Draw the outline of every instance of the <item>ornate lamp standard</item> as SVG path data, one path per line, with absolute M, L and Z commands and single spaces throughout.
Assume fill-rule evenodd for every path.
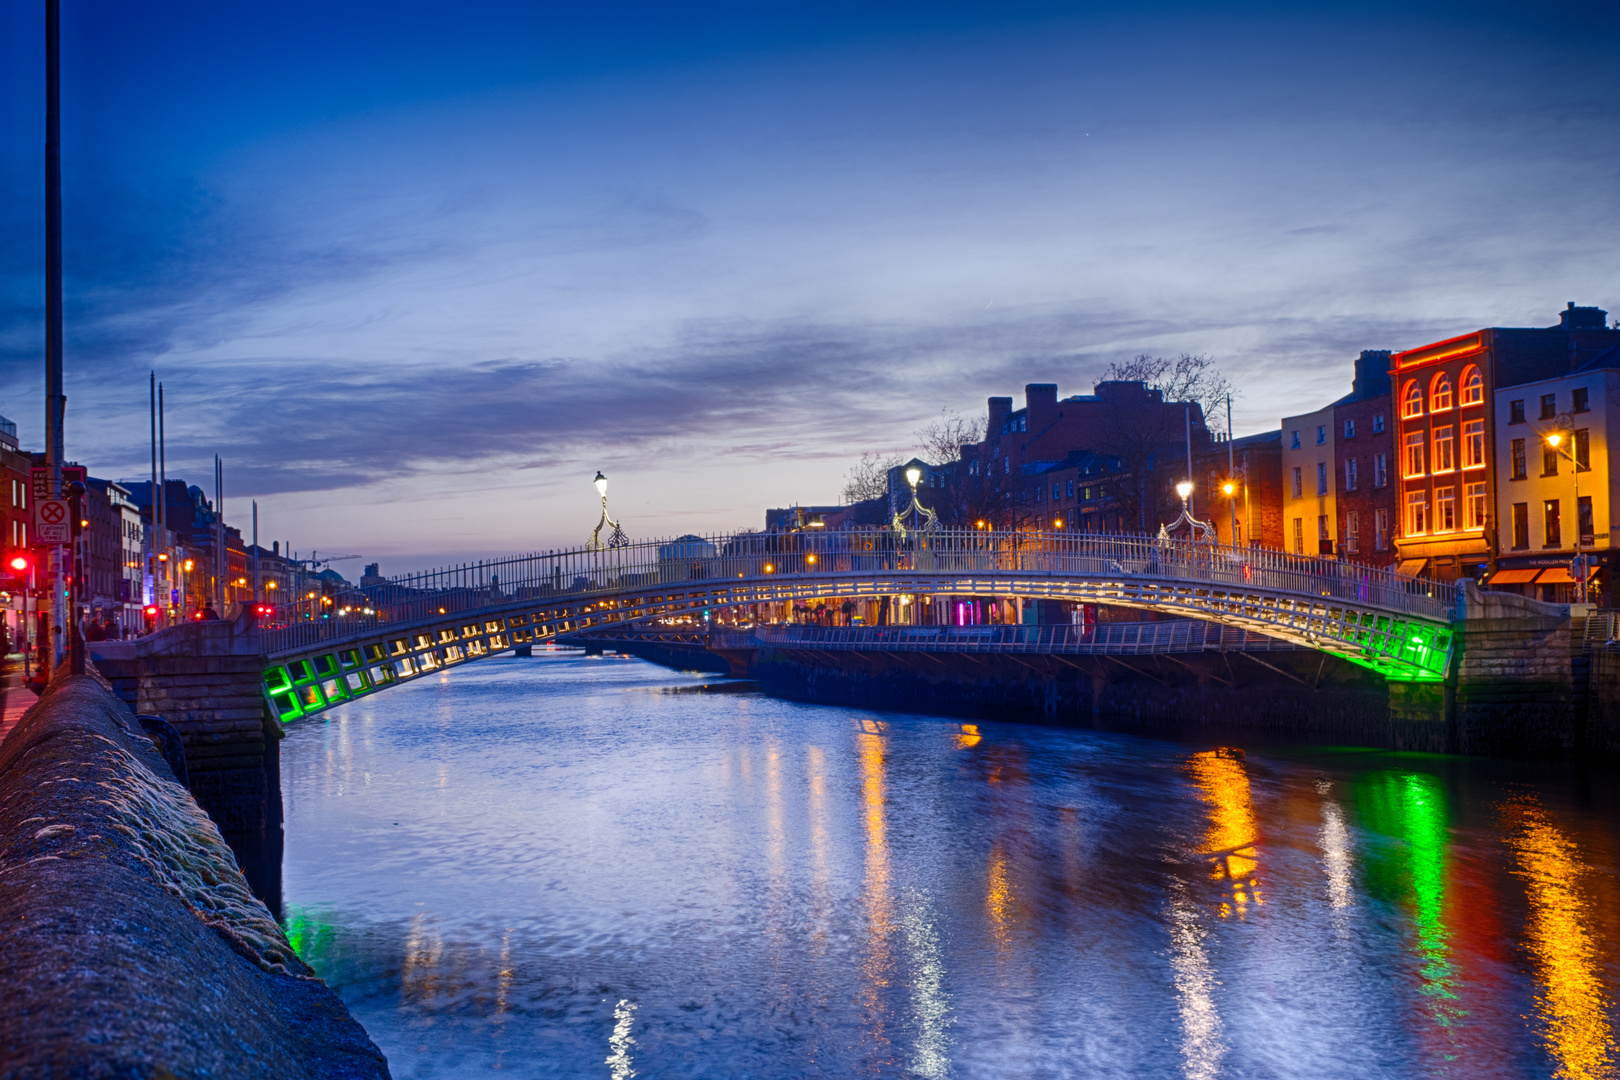
M 1162 525 L 1158 538 L 1161 544 L 1168 544 L 1173 538 L 1172 533 L 1184 527 L 1188 530 L 1190 541 L 1214 544 L 1218 541 L 1213 525 L 1197 519 L 1191 514 L 1189 501 L 1195 485 L 1189 480 L 1185 480 L 1176 484 L 1176 490 L 1183 503 L 1183 510 L 1176 520 L 1166 525 Z
M 622 531 L 620 523 L 610 517 L 607 507 L 607 478 L 598 470 L 593 482 L 601 498 L 601 516 L 587 545 L 587 550 L 595 551 L 621 548 L 629 545 L 628 539 Z M 602 542 L 600 534 L 605 525 L 612 525 L 612 531 L 606 543 Z
M 917 491 L 922 473 L 916 465 L 907 467 L 904 474 L 910 487 L 911 497 L 910 504 L 904 513 L 896 512 L 893 516 L 891 524 L 893 531 L 903 538 L 907 535 L 909 521 L 909 531 L 934 532 L 940 527 L 936 513 L 920 504 Z

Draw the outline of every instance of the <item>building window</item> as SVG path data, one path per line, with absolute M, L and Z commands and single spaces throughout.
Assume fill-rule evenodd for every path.
M 1290 439 L 1291 449 L 1301 449 L 1301 443 L 1299 431 L 1295 430 L 1290 433 Z
M 1053 497 L 1054 502 L 1058 501 L 1061 497 L 1061 483 L 1055 481 L 1053 485 Z
M 1578 546 L 1591 546 L 1594 541 L 1594 533 L 1592 500 L 1590 496 L 1580 496 L 1577 501 L 1578 505 Z
M 1463 465 L 1465 469 L 1481 467 L 1485 466 L 1484 453 L 1484 420 L 1467 421 L 1463 426 Z
M 1512 509 L 1512 549 L 1521 550 L 1528 549 L 1529 545 L 1528 524 L 1528 503 L 1514 503 Z
M 1556 394 L 1545 394 L 1540 397 L 1540 419 L 1546 420 L 1556 418 Z
M 1453 429 L 1451 424 L 1434 430 L 1433 472 L 1440 473 L 1453 471 L 1455 467 Z
M 1436 489 L 1434 532 L 1451 532 L 1456 530 L 1455 488 L 1449 486 Z
M 1316 445 L 1324 445 L 1326 441 L 1326 425 L 1319 425 L 1316 430 Z
M 1406 441 L 1405 476 L 1412 477 L 1425 475 L 1424 458 L 1424 450 L 1425 436 L 1423 432 L 1412 432 L 1407 434 Z
M 1357 471 L 1357 459 L 1351 458 L 1345 461 L 1344 469 L 1345 471 L 1345 489 L 1348 491 L 1356 491 L 1358 478 Z
M 1304 552 L 1303 529 L 1303 519 L 1299 517 L 1295 517 L 1292 522 L 1293 526 L 1294 553 L 1302 555 Z
M 1387 453 L 1377 453 L 1374 458 L 1374 488 L 1379 489 L 1384 488 L 1388 484 Z
M 1553 447 L 1543 446 L 1543 477 L 1554 477 L 1558 475 L 1559 454 Z
M 1317 496 L 1326 495 L 1328 491 L 1328 474 L 1326 462 L 1318 463 L 1317 470 Z
M 1432 385 L 1430 407 L 1431 413 L 1449 410 L 1452 406 L 1452 385 L 1448 375 L 1443 372 L 1436 376 Z
M 1544 546 L 1550 548 L 1556 548 L 1561 546 L 1560 504 L 1558 499 L 1544 500 Z
M 1349 553 L 1354 554 L 1359 553 L 1359 512 L 1352 511 L 1346 514 L 1346 527 L 1344 539 L 1345 550 Z
M 1376 414 L 1373 419 L 1373 433 L 1378 434 L 1383 432 L 1385 427 L 1383 414 Z
M 1375 514 L 1375 550 L 1380 551 L 1387 550 L 1389 541 L 1389 513 L 1387 509 L 1376 509 Z
M 1423 535 L 1428 532 L 1428 500 L 1426 491 L 1410 491 L 1407 496 L 1407 512 L 1406 531 L 1409 536 Z
M 1525 438 L 1512 439 L 1510 444 L 1511 458 L 1511 471 L 1510 478 L 1514 480 L 1521 480 L 1527 477 L 1527 464 Z
M 1318 537 L 1320 554 L 1329 555 L 1333 554 L 1332 543 L 1330 537 L 1329 520 L 1327 515 L 1318 515 Z
M 1415 380 L 1408 384 L 1403 396 L 1403 416 L 1407 418 L 1419 417 L 1423 415 L 1423 397 L 1422 392 Z
M 1589 434 L 1588 429 L 1577 429 L 1574 433 L 1574 443 L 1573 454 L 1578 472 L 1590 471 Z
M 1352 419 L 1346 419 L 1343 423 L 1344 439 L 1351 439 L 1355 437 L 1355 421 Z
M 1075 486 L 1073 479 L 1066 481 L 1066 496 L 1073 499 Z
M 1583 387 L 1572 390 L 1572 413 L 1584 413 L 1589 411 L 1589 393 L 1588 388 Z
M 1466 484 L 1465 491 L 1467 529 L 1483 529 L 1486 525 L 1486 485 L 1482 482 Z
M 1461 405 L 1468 405 L 1481 404 L 1483 400 L 1483 379 L 1479 368 L 1471 365 L 1464 373 L 1462 380 Z
M 1300 498 L 1303 496 L 1302 473 L 1302 468 L 1298 466 L 1292 467 L 1292 493 L 1294 498 Z

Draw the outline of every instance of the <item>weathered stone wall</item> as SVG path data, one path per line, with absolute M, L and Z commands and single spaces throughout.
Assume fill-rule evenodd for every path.
M 125 705 L 95 675 L 67 676 L 63 671 L 0 746 L 0 986 L 5 986 L 7 1006 L 0 1014 L 0 1076 L 20 1079 L 73 1077 L 386 1078 L 386 1061 L 332 991 L 298 959 L 270 913 L 251 893 L 217 827 L 182 787 Z
M 1568 606 L 1547 604 L 1510 594 L 1482 592 L 1470 582 L 1465 583 L 1464 614 L 1455 665 L 1455 752 L 1480 755 L 1560 757 L 1580 748 L 1587 690 L 1582 620 L 1572 618 Z
M 235 619 L 184 623 L 132 641 L 90 643 L 95 663 L 128 705 L 138 713 L 161 716 L 177 729 L 184 741 L 191 793 L 226 834 L 260 834 L 280 823 L 279 787 L 274 784 L 281 727 L 269 714 L 261 684 L 266 662 L 250 612 Z

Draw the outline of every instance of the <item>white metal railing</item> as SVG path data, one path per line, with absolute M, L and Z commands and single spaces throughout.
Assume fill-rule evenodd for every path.
M 710 634 L 711 648 L 743 648 L 762 645 L 783 648 L 796 647 L 835 650 L 1057 653 L 1121 655 L 1213 651 L 1286 651 L 1304 648 L 1295 643 L 1239 628 L 1191 618 L 1082 625 L 829 627 L 794 625 L 761 626 L 749 631 L 716 631 Z
M 618 548 L 553 551 L 464 564 L 391 578 L 387 582 L 285 605 L 264 627 L 267 649 L 273 653 L 365 633 L 381 624 L 412 623 L 524 601 L 550 602 L 663 587 L 698 586 L 765 579 L 853 579 L 900 574 L 916 577 L 991 579 L 992 587 L 1012 578 L 1077 578 L 1206 586 L 1320 601 L 1324 599 L 1435 621 L 1450 620 L 1455 587 L 1340 560 L 1137 536 L 966 530 L 907 533 L 865 530 L 843 532 L 747 533 L 641 542 Z

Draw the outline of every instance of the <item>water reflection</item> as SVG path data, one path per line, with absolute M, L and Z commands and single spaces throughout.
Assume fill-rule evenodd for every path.
M 284 744 L 286 924 L 294 948 L 337 988 L 404 1078 L 508 1071 L 537 1076 L 698 1078 L 823 1077 L 1327 1077 L 1362 1080 L 1613 1076 L 1620 927 L 1614 793 L 1597 784 L 1588 810 L 1506 765 L 1376 754 L 1222 751 L 1097 733 L 889 714 L 879 718 L 743 695 L 619 693 L 678 684 L 685 677 L 635 662 L 540 658 L 467 668 L 446 685 L 418 684 L 332 710 L 329 722 L 295 726 Z
M 1516 861 L 1516 873 L 1525 881 L 1529 902 L 1527 949 L 1536 961 L 1538 985 L 1536 1000 L 1545 1025 L 1546 1046 L 1559 1067 L 1556 1075 L 1574 1080 L 1595 1080 L 1612 1076 L 1615 1065 L 1614 1029 L 1608 1017 L 1612 1007 L 1603 985 L 1598 944 L 1592 929 L 1592 912 L 1581 882 L 1590 872 L 1573 840 L 1553 824 L 1535 794 L 1519 794 L 1502 805 L 1502 816 Z

